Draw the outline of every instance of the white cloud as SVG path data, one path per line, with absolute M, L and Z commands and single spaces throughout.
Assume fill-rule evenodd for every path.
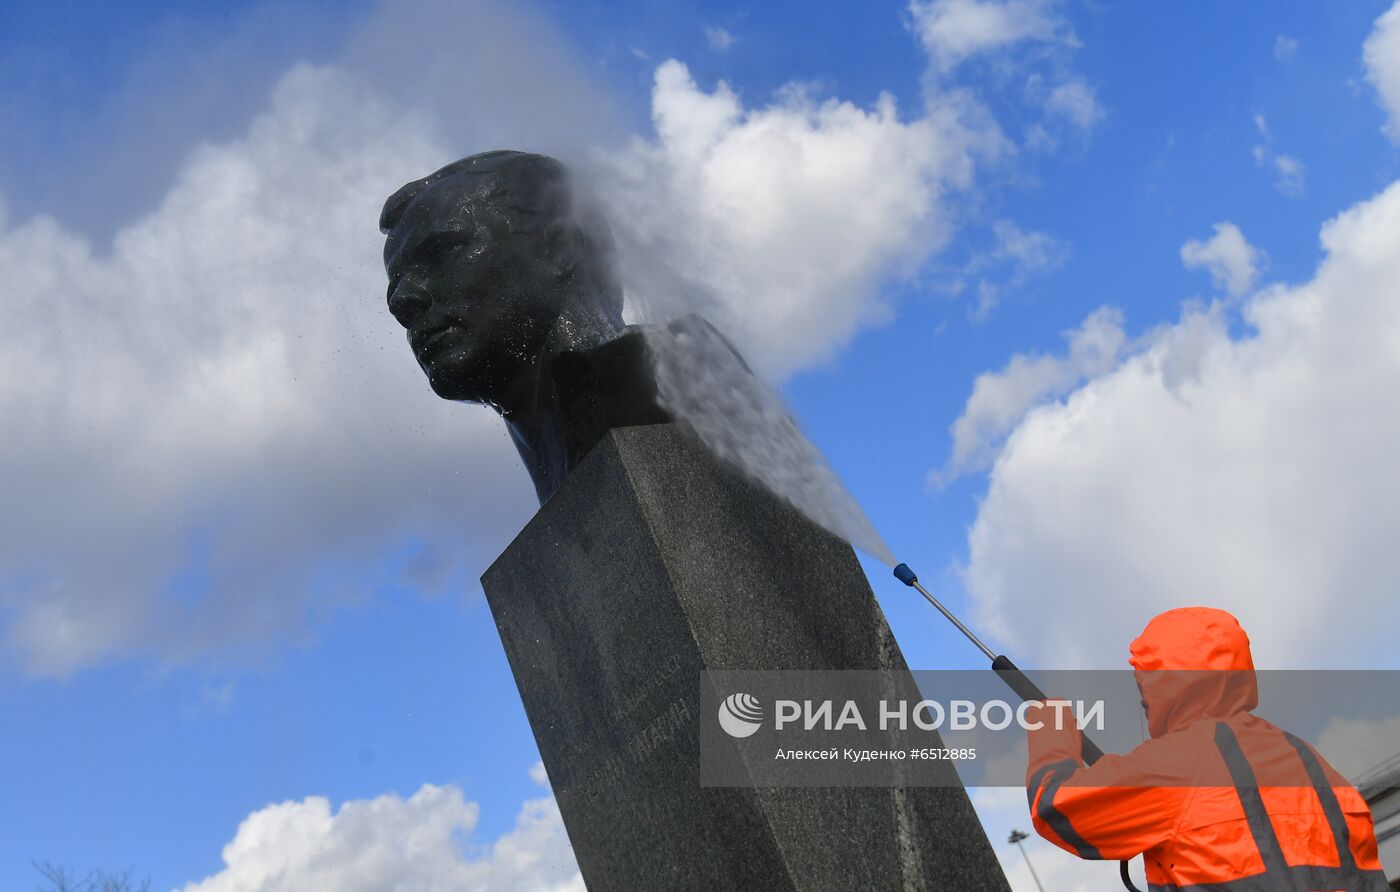
M 1235 224 L 1228 222 L 1214 224 L 1215 235 L 1207 241 L 1189 240 L 1180 248 L 1181 261 L 1189 269 L 1204 269 L 1208 271 L 1215 286 L 1234 296 L 1242 295 L 1253 287 L 1263 261 L 1263 254 L 1248 242 Z
M 1291 37 L 1280 33 L 1276 37 L 1273 49 L 1273 55 L 1276 60 L 1285 61 L 1292 59 L 1300 45 L 1299 41 Z
M 1253 121 L 1259 133 L 1266 141 L 1270 139 L 1270 133 L 1266 117 L 1260 112 L 1253 113 Z M 1264 151 L 1264 148 L 1256 146 L 1255 151 L 1256 161 L 1260 157 L 1260 153 Z
M 1026 148 L 1035 151 L 1051 151 L 1059 145 L 1061 134 L 1067 131 L 1084 135 L 1106 116 L 1094 90 L 1084 79 L 1069 72 L 1065 62 L 1062 58 L 1058 65 L 1052 68 L 1048 77 L 1039 71 L 1032 72 L 1026 79 L 1024 93 L 1029 105 L 1039 107 L 1044 113 L 1043 118 L 1031 122 L 1024 131 L 1023 142 Z
M 1275 174 L 1275 187 L 1280 193 L 1292 197 L 1299 197 L 1305 193 L 1305 166 L 1298 158 L 1284 154 L 1280 154 L 1273 157 L 1272 164 Z
M 934 83 L 945 81 L 957 66 L 982 56 L 995 61 L 1000 77 L 1019 68 L 1036 68 L 1025 81 L 1027 99 L 1044 110 L 1046 120 L 1027 125 L 1024 142 L 1030 149 L 1051 149 L 1057 144 L 1051 122 L 1065 122 L 1081 131 L 1089 131 L 1105 114 L 1094 89 L 1070 69 L 1069 58 L 1080 45 L 1069 22 L 1060 14 L 1058 0 L 910 0 L 908 8 L 913 29 L 929 57 Z
M 201 881 L 185 884 L 182 892 L 299 892 L 310 889 L 334 889 L 340 892 L 379 892 L 410 889 L 420 892 L 582 892 L 585 888 L 552 796 L 524 802 L 513 829 L 486 848 L 469 841 L 479 819 L 479 805 L 465 800 L 457 787 L 426 784 L 408 799 L 390 794 L 371 799 L 345 802 L 335 813 L 324 796 L 272 805 L 253 813 L 241 823 L 233 840 L 223 849 L 224 870 Z
M 985 279 L 978 282 L 976 291 L 977 297 L 977 303 L 970 309 L 969 318 L 976 323 L 985 322 L 990 316 L 993 310 L 1000 304 L 1002 295 L 1001 288 L 995 283 Z
M 976 55 L 995 51 L 1026 41 L 1072 41 L 1063 21 L 1054 12 L 1054 3 L 1049 0 L 911 0 L 908 9 L 913 18 L 916 32 L 935 66 L 946 73 L 965 60 Z
M 1069 249 L 1067 244 L 1045 233 L 1024 230 L 1011 219 L 1002 219 L 993 224 L 993 233 L 996 239 L 996 244 L 988 259 L 992 262 L 1010 261 L 1018 270 L 1030 272 L 1044 271 L 1060 266 L 1067 257 Z
M 367 595 L 377 581 L 375 566 L 417 536 L 459 583 L 529 510 L 528 486 L 493 416 L 444 403 L 430 393 L 384 303 L 377 215 L 382 198 L 403 182 L 448 160 L 421 116 L 389 108 L 341 69 L 300 67 L 286 75 L 244 137 L 197 151 L 156 210 L 120 228 L 109 251 L 98 249 L 42 216 L 0 230 L 0 274 L 8 293 L 0 347 L 0 414 L 13 422 L 0 449 L 0 484 L 12 509 L 0 514 L 0 597 L 8 655 L 33 672 L 62 674 L 108 657 L 138 652 L 182 658 L 303 628 L 314 612 Z M 202 580 L 172 592 L 172 581 L 195 568 Z
M 1095 91 L 1083 81 L 1076 79 L 1058 85 L 1051 89 L 1045 103 L 1046 109 L 1049 113 L 1063 117 L 1079 128 L 1087 130 L 1104 117 L 1104 113 L 1096 98 Z
M 731 48 L 735 41 L 733 34 L 724 28 L 716 26 L 707 26 L 703 30 L 707 46 L 715 52 L 724 52 Z
M 1055 269 L 1062 265 L 1070 254 L 1069 245 L 1045 233 L 1023 230 L 1012 219 L 1000 219 L 991 226 L 995 244 L 990 250 L 976 255 L 960 269 L 952 287 L 954 293 L 964 288 L 966 277 L 981 277 L 977 283 L 978 301 L 970 314 L 975 321 L 984 321 L 998 303 L 1004 291 L 1021 287 L 1032 275 Z
M 1035 406 L 1064 394 L 1088 377 L 1101 374 L 1115 365 L 1126 345 L 1121 312 L 1111 308 L 1101 308 L 1086 319 L 1079 328 L 1065 334 L 1070 348 L 1063 358 L 1046 355 L 1015 355 L 1001 371 L 979 374 L 963 412 L 950 428 L 953 442 L 952 453 L 945 468 L 930 475 L 930 482 L 938 486 L 960 475 L 989 466 L 1003 437 Z
M 1367 772 L 1400 753 L 1400 715 L 1377 719 L 1351 719 L 1335 718 L 1320 732 L 1314 746 L 1338 772 L 1354 782 Z
M 1059 0 L 909 0 L 910 27 L 918 37 L 931 63 L 928 80 L 935 90 L 948 83 L 956 68 L 973 60 L 985 59 L 992 74 L 983 87 L 1018 78 L 1009 76 L 1027 70 L 1024 99 L 1043 110 L 1044 119 L 1026 124 L 1023 142 L 1032 150 L 1050 150 L 1059 143 L 1055 131 L 1067 124 L 1081 133 L 1090 130 L 1105 114 L 1093 88 L 1070 68 L 1070 58 L 1080 45 L 1069 22 L 1060 13 Z
M 530 768 L 529 775 L 532 781 L 541 786 L 545 787 L 549 787 L 548 775 L 542 761 L 540 761 Z
M 1385 130 L 1393 141 L 1400 142 L 1400 1 L 1376 20 L 1373 29 L 1364 44 L 1363 53 L 1368 79 L 1377 90 L 1382 107 L 1386 110 L 1388 118 Z
M 1272 148 L 1272 138 L 1267 120 L 1262 113 L 1255 112 L 1253 118 L 1256 128 L 1265 142 L 1254 145 L 1252 155 L 1257 165 L 1271 169 L 1274 174 L 1274 186 L 1280 193 L 1290 197 L 1300 197 L 1306 192 L 1305 173 L 1305 166 L 1302 161 L 1293 156 L 1274 152 Z
M 1293 287 L 1275 286 L 1250 297 L 1241 310 L 1247 333 L 1234 335 L 1227 306 L 1186 306 L 1179 322 L 1151 333 L 1137 350 L 1057 403 L 1032 412 L 1011 432 L 990 473 L 989 487 L 970 532 L 965 579 L 976 619 L 1029 659 L 1060 665 L 1122 665 L 1127 643 L 1157 611 L 1186 604 L 1209 603 L 1235 612 L 1252 638 L 1260 666 L 1357 664 L 1380 646 L 1388 653 L 1387 631 L 1400 621 L 1393 593 L 1400 557 L 1393 546 L 1400 532 L 1400 340 L 1400 187 L 1398 183 L 1325 224 L 1321 238 L 1326 255 L 1311 281 Z
M 892 97 L 882 96 L 869 110 L 835 99 L 820 101 L 799 85 L 789 86 L 765 107 L 750 108 L 722 81 L 709 93 L 696 85 L 685 65 L 673 60 L 657 68 L 652 100 L 656 140 L 636 143 L 624 155 L 606 160 L 604 173 L 615 209 L 615 226 L 632 262 L 627 269 L 629 299 L 644 315 L 664 317 L 697 309 L 721 327 L 759 368 L 782 374 L 830 355 L 864 324 L 887 316 L 877 290 L 882 278 L 910 271 L 944 243 L 953 224 L 941 203 L 947 191 L 970 186 L 976 153 L 997 150 L 997 131 L 968 126 L 955 106 L 941 106 L 911 120 L 901 120 Z

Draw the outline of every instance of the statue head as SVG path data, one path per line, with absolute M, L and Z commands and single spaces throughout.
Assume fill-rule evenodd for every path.
M 390 311 L 408 333 L 409 343 L 433 390 L 443 398 L 491 404 L 507 415 L 535 400 L 549 359 L 564 350 L 593 346 L 614 336 L 623 329 L 621 289 L 614 271 L 612 238 L 604 218 L 586 197 L 576 192 L 567 169 L 552 157 L 513 151 L 495 151 L 469 156 L 402 187 L 386 201 L 379 224 L 387 238 L 384 251 Z

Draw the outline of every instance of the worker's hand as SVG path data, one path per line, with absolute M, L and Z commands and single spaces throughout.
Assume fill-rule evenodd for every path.
M 1030 702 L 1025 713 L 1027 728 L 1028 752 L 1032 768 L 1049 762 L 1071 759 L 1082 763 L 1082 736 L 1078 728 L 1071 703 L 1065 699 L 1051 698 L 1043 702 Z

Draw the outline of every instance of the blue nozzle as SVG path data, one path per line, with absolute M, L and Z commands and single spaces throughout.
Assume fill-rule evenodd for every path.
M 895 577 L 906 585 L 912 587 L 918 579 L 913 570 L 905 563 L 900 563 L 894 568 L 893 573 Z

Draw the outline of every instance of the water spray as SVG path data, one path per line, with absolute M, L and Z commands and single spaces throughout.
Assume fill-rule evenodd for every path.
M 991 661 L 991 667 L 1013 692 L 1024 701 L 1045 702 L 1050 698 L 1006 656 L 997 654 L 992 650 L 919 582 L 916 573 L 905 563 L 899 563 L 893 570 L 893 575 L 907 586 L 915 589 L 948 620 Z M 1081 755 L 1085 765 L 1092 765 L 1105 754 L 1090 738 L 1081 731 Z M 1120 864 L 1120 877 L 1125 887 L 1132 892 L 1140 892 L 1131 881 L 1128 868 L 1129 861 L 1124 859 Z
M 659 402 L 678 419 L 684 420 L 712 453 L 733 464 L 823 528 L 894 568 L 896 578 L 917 590 L 991 661 L 991 667 L 1023 701 L 1046 701 L 1046 696 L 1007 656 L 996 654 L 922 586 L 908 564 L 898 563 L 881 536 L 820 453 L 800 431 L 777 391 L 756 377 L 731 344 L 714 327 L 693 315 L 657 328 L 649 342 L 655 364 Z M 1081 734 L 1083 760 L 1090 765 L 1104 755 L 1101 749 Z M 1125 861 L 1121 872 L 1126 888 L 1138 892 L 1129 880 Z

